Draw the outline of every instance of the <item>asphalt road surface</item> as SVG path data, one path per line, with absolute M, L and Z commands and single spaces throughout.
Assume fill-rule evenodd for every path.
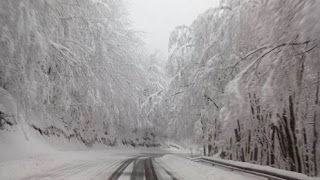
M 136 180 L 144 180 L 142 179 L 151 180 L 160 180 L 164 179 L 164 180 L 168 179 L 176 180 L 177 178 L 169 171 L 161 165 L 155 161 L 155 158 L 163 156 L 163 154 L 143 154 L 143 155 L 127 159 L 127 160 L 123 161 L 120 165 L 113 173 L 108 179 L 109 180 L 125 179 Z

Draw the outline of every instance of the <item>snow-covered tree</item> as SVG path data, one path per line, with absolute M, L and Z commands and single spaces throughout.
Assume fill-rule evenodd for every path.
M 9 1 L 5 0 L 0 2 L 1 14 L 0 19 L 1 23 L 0 32 L 1 43 L 0 58 L 0 84 L 1 90 L 6 91 L 8 95 L 13 97 L 18 110 L 11 112 L 27 135 L 30 130 L 36 130 L 45 135 L 55 135 L 64 136 L 69 139 L 76 138 L 88 145 L 97 142 L 114 145 L 116 141 L 121 142 L 122 138 L 128 138 L 133 131 L 139 116 L 138 114 L 140 103 L 146 98 L 142 95 L 146 86 L 150 86 L 141 56 L 144 48 L 139 34 L 130 28 L 127 10 L 123 0 L 46 0 L 34 1 L 26 0 Z
M 316 20 L 320 13 L 319 2 L 313 0 L 305 1 L 297 1 L 293 0 L 283 1 L 278 0 L 264 1 L 251 0 L 241 1 L 221 1 L 221 7 L 210 9 L 198 17 L 190 27 L 181 26 L 174 30 L 170 38 L 169 57 L 167 68 L 168 74 L 172 78 L 168 86 L 157 99 L 153 114 L 162 115 L 168 137 L 181 142 L 191 138 L 193 143 L 201 144 L 205 154 L 213 154 L 209 151 L 217 152 L 218 147 L 224 151 L 225 158 L 262 164 L 304 173 L 315 176 L 319 170 L 319 152 L 316 147 L 319 140 L 317 133 L 319 129 L 318 115 L 319 90 L 318 75 L 320 67 L 319 56 L 319 24 Z M 203 137 L 199 139 L 199 130 Z

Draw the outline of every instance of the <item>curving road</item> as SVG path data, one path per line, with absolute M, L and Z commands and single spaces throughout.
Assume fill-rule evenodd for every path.
M 177 178 L 170 172 L 154 159 L 161 157 L 166 154 L 159 154 L 142 153 L 133 155 L 130 156 L 122 154 L 114 154 L 114 156 L 108 157 L 102 157 L 97 159 L 87 160 L 77 160 L 65 163 L 52 169 L 28 176 L 21 179 L 28 180 L 38 180 L 70 179 L 80 179 L 87 180 L 85 179 L 104 180 L 118 180 L 116 179 L 123 180 L 123 179 L 130 180 L 144 180 L 142 179 L 151 180 L 176 180 Z
M 198 179 L 209 180 L 213 179 L 246 180 L 267 179 L 265 178 L 259 178 L 258 176 L 252 175 L 237 171 L 231 171 L 227 169 L 219 167 L 214 167 L 210 164 L 204 164 L 191 161 L 183 156 L 178 154 L 172 154 L 165 152 L 158 151 L 150 153 L 123 151 L 117 152 L 92 152 L 90 153 L 82 152 L 69 159 L 64 155 L 59 158 L 59 155 L 53 157 L 57 159 L 57 162 L 49 162 L 41 164 L 42 161 L 30 161 L 34 163 L 39 163 L 39 166 L 34 166 L 41 169 L 35 173 L 35 171 L 26 172 L 26 175 L 21 178 L 1 178 L 1 162 L 0 165 L 0 179 L 47 180 L 53 180 L 57 179 L 66 180 L 71 180 L 75 179 L 80 180 L 148 180 L 155 180 Z M 67 155 L 73 155 L 73 152 Z M 6 173 L 14 172 L 15 171 L 10 171 Z M 22 162 L 23 166 L 26 162 Z M 47 169 L 46 166 L 51 165 Z M 17 175 L 21 172 L 17 171 Z
M 145 179 L 147 180 L 170 179 L 174 180 L 178 179 L 174 177 L 173 174 L 166 169 L 161 165 L 154 160 L 154 158 L 160 157 L 164 155 L 162 154 L 147 154 L 139 156 L 131 158 L 130 158 L 122 162 L 118 168 L 116 169 L 108 179 L 109 180 L 125 179 L 136 180 L 141 180 Z

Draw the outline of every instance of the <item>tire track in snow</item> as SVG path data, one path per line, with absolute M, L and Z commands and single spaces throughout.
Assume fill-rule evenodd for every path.
M 146 158 L 148 159 L 144 160 L 145 176 L 146 180 L 158 180 L 157 173 L 156 175 L 154 167 L 152 163 L 152 158 Z
M 124 170 L 128 167 L 130 163 L 136 159 L 137 158 L 130 158 L 132 159 L 125 160 L 114 172 L 108 179 L 109 180 L 116 180 L 120 177 Z
M 134 165 L 133 170 L 131 175 L 130 180 L 134 180 L 143 179 L 145 175 L 144 166 L 144 160 L 142 159 L 137 159 L 134 163 Z
M 128 178 L 128 174 L 130 174 L 130 180 L 154 180 L 163 179 L 163 178 L 167 179 L 178 180 L 177 179 L 174 175 L 161 165 L 153 159 L 156 157 L 161 157 L 158 155 L 152 155 L 148 154 L 147 156 L 139 156 L 123 161 L 121 164 L 108 179 L 111 180 L 122 179 L 126 179 Z M 131 164 L 132 163 L 132 169 L 128 169 Z

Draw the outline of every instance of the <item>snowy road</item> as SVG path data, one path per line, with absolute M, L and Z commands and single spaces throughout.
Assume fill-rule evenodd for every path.
M 42 179 L 46 180 L 57 179 L 78 179 L 82 180 L 92 179 L 97 180 L 101 179 L 118 180 L 137 180 L 141 179 L 152 180 L 169 180 L 174 179 L 191 180 L 195 179 L 202 180 L 231 180 L 235 179 L 240 180 L 249 180 L 258 179 L 257 177 L 242 173 L 191 161 L 184 157 L 176 154 L 171 154 L 161 150 L 148 150 L 143 149 L 139 150 L 131 149 L 114 149 L 110 150 L 78 151 L 61 152 L 46 154 L 31 155 L 21 159 L 12 160 L 0 162 L 0 179 L 14 179 L 33 180 Z
M 161 165 L 155 161 L 155 159 L 163 156 L 164 154 L 143 153 L 129 158 L 130 159 L 109 161 L 104 160 L 86 161 L 75 161 L 71 163 L 64 164 L 58 167 L 48 171 L 38 174 L 23 178 L 24 180 L 45 179 L 75 179 L 73 178 L 82 179 L 96 179 L 123 180 L 127 179 L 134 180 L 147 179 L 145 180 L 170 179 L 177 179 L 166 169 Z M 113 173 L 110 175 L 111 171 Z
M 166 179 L 170 180 L 173 179 L 173 180 L 178 179 L 173 176 L 171 172 L 170 172 L 158 163 L 156 162 L 154 158 L 161 157 L 164 155 L 162 154 L 147 154 L 145 155 L 140 156 L 133 158 L 131 158 L 123 162 L 109 178 L 109 180 L 124 179 L 136 180 L 143 179 L 149 180 Z
M 159 164 L 155 164 L 154 158 L 161 157 L 165 154 L 142 154 L 135 157 L 130 158 L 123 161 L 119 160 L 113 161 L 102 161 L 104 160 L 96 161 L 77 161 L 60 166 L 42 174 L 33 175 L 23 179 L 27 180 L 40 179 L 71 179 L 76 178 L 87 179 L 107 179 L 111 180 L 122 179 L 128 179 L 135 180 L 144 179 L 148 180 L 165 179 L 176 179 L 173 175 Z M 109 178 L 107 177 L 113 169 L 115 169 Z

